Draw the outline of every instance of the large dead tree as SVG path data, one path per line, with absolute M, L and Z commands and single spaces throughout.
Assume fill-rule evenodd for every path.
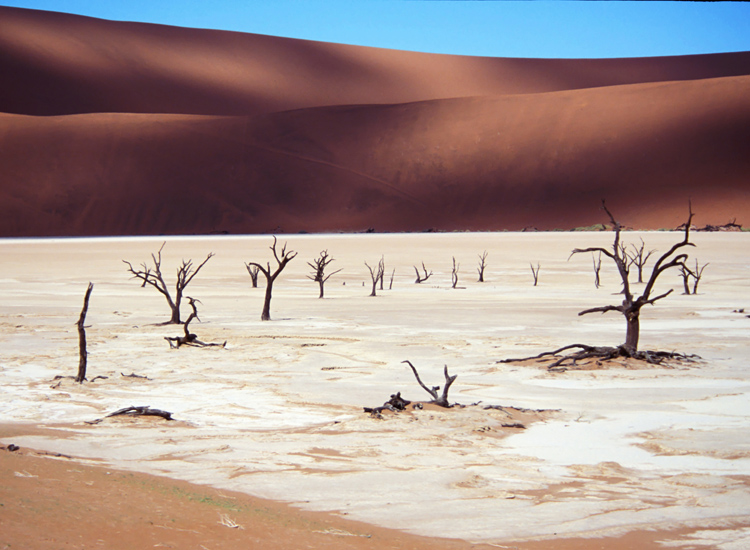
M 87 343 L 84 323 L 87 313 L 91 293 L 93 289 L 93 283 L 89 282 L 85 295 L 82 309 L 77 323 L 77 327 L 79 336 L 79 363 L 78 372 L 75 381 L 81 383 L 86 380 L 87 362 Z
M 620 239 L 621 226 L 608 209 L 603 200 L 602 207 L 609 218 L 615 233 L 612 248 L 592 247 L 581 249 L 577 248 L 572 251 L 571 256 L 583 253 L 600 253 L 609 258 L 615 263 L 623 285 L 621 304 L 590 308 L 579 312 L 579 316 L 595 313 L 620 312 L 626 319 L 626 334 L 624 343 L 616 347 L 604 347 L 579 344 L 571 344 L 549 352 L 545 352 L 535 356 L 515 359 L 506 359 L 499 362 L 511 362 L 531 360 L 554 360 L 547 369 L 563 368 L 566 362 L 575 365 L 577 361 L 588 359 L 613 359 L 617 357 L 627 357 L 654 363 L 660 363 L 665 359 L 693 360 L 691 356 L 672 352 L 642 351 L 638 349 L 640 330 L 640 310 L 647 305 L 652 305 L 672 293 L 673 288 L 660 294 L 655 293 L 656 282 L 664 272 L 673 268 L 683 268 L 688 255 L 680 250 L 694 244 L 689 241 L 691 223 L 694 214 L 690 208 L 682 240 L 676 243 L 656 260 L 650 275 L 640 296 L 633 295 L 629 278 L 632 261 Z M 574 349 L 580 350 L 574 353 L 560 357 L 559 353 Z
M 185 289 L 202 268 L 214 254 L 210 252 L 204 261 L 195 268 L 191 260 L 182 260 L 182 264 L 177 268 L 177 277 L 174 298 L 171 294 L 161 271 L 161 253 L 166 243 L 165 241 L 156 254 L 152 254 L 153 267 L 148 266 L 145 262 L 140 265 L 141 269 L 135 269 L 130 262 L 123 260 L 128 267 L 128 271 L 136 278 L 142 281 L 141 287 L 148 285 L 153 287 L 164 296 L 171 310 L 170 320 L 166 324 L 181 324 L 180 307 Z
M 266 279 L 266 286 L 263 309 L 261 316 L 261 320 L 266 321 L 270 320 L 270 307 L 272 295 L 273 285 L 276 279 L 290 261 L 296 257 L 298 253 L 291 251 L 287 251 L 285 243 L 280 252 L 277 252 L 277 239 L 274 235 L 273 240 L 273 244 L 270 248 L 272 252 L 277 265 L 273 272 L 269 261 L 265 267 L 258 263 L 254 262 L 249 262 L 245 264 L 249 272 L 252 267 L 257 267 Z
M 308 278 L 319 283 L 319 297 L 320 299 L 324 298 L 324 285 L 331 276 L 341 271 L 341 268 L 326 275 L 325 270 L 329 264 L 333 262 L 335 259 L 329 256 L 327 250 L 320 251 L 319 257 L 314 259 L 313 262 L 307 262 L 313 271 L 311 275 L 308 275 Z
M 688 254 L 679 252 L 682 248 L 695 245 L 689 241 L 690 226 L 694 215 L 690 207 L 688 218 L 685 227 L 683 239 L 674 245 L 657 259 L 650 276 L 641 295 L 637 297 L 632 292 L 629 279 L 629 268 L 631 260 L 620 243 L 621 226 L 608 209 L 606 203 L 602 200 L 602 208 L 608 216 L 614 228 L 615 235 L 613 245 L 611 250 L 599 247 L 572 250 L 571 256 L 581 253 L 600 252 L 615 263 L 623 285 L 623 302 L 618 305 L 609 305 L 592 308 L 579 312 L 580 316 L 592 313 L 604 313 L 612 311 L 621 313 L 626 318 L 626 335 L 625 342 L 621 347 L 626 356 L 634 356 L 638 350 L 640 330 L 640 313 L 642 308 L 647 305 L 652 305 L 672 293 L 673 289 L 661 294 L 654 295 L 656 283 L 661 274 L 670 269 L 684 267 Z

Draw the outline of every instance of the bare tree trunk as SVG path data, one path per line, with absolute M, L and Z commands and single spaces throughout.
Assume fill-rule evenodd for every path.
M 534 264 L 530 264 L 534 282 L 534 286 L 536 287 L 538 283 L 538 279 L 540 267 L 540 263 L 537 263 L 536 270 L 533 265 Z
M 256 266 L 251 266 L 246 264 L 246 267 L 250 276 L 251 276 L 252 285 L 253 289 L 258 287 L 258 282 L 259 268 Z
M 270 277 L 267 281 L 266 289 L 265 290 L 264 303 L 261 316 L 261 321 L 267 321 L 271 320 L 270 311 L 270 307 L 272 295 L 272 289 L 274 280 Z
M 626 313 L 626 324 L 627 322 L 626 337 L 624 347 L 630 354 L 634 353 L 638 350 L 639 338 L 639 331 L 640 327 L 639 320 L 639 311 L 630 311 Z
M 79 364 L 78 373 L 75 379 L 76 382 L 81 383 L 86 379 L 87 361 L 87 345 L 84 325 L 89 303 L 90 296 L 93 288 L 93 283 L 89 283 L 86 291 L 82 310 L 77 323 L 79 338 Z
M 484 282 L 484 274 L 486 267 L 486 259 L 488 255 L 487 251 L 484 251 L 483 254 L 479 255 L 480 260 L 479 265 L 477 269 L 479 277 L 477 282 Z
M 249 262 L 245 264 L 250 273 L 252 268 L 257 268 L 263 274 L 266 279 L 266 286 L 263 309 L 261 316 L 261 321 L 270 321 L 270 305 L 272 294 L 273 283 L 289 262 L 297 256 L 297 252 L 287 251 L 286 242 L 279 253 L 277 250 L 277 238 L 273 235 L 273 244 L 270 248 L 277 264 L 276 270 L 272 272 L 269 261 L 265 267 L 256 262 Z
M 686 295 L 690 295 L 691 293 L 689 285 L 689 279 L 692 272 L 688 269 L 684 267 L 681 270 L 681 276 L 683 281 L 684 293 Z
M 182 322 L 180 316 L 180 309 L 179 305 L 181 296 L 173 303 L 169 298 L 168 300 L 171 310 L 171 316 L 169 324 L 181 324 Z

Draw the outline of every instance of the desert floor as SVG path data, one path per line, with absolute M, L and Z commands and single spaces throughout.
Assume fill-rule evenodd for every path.
M 157 500 L 165 495 L 200 495 L 154 504 L 161 512 L 186 500 L 212 503 L 255 497 L 291 504 L 268 504 L 294 520 L 270 522 L 284 533 L 299 527 L 312 548 L 340 538 L 343 548 L 379 539 L 381 547 L 436 547 L 434 542 L 386 531 L 453 539 L 502 547 L 561 548 L 564 541 L 587 539 L 598 547 L 710 548 L 735 549 L 750 545 L 750 378 L 746 368 L 750 359 L 750 233 L 695 233 L 689 254 L 707 266 L 696 295 L 684 295 L 677 271 L 663 274 L 657 292 L 676 291 L 641 314 L 641 347 L 700 355 L 701 359 L 664 366 L 620 364 L 550 373 L 540 362 L 498 363 L 499 359 L 532 355 L 572 343 L 617 345 L 625 338 L 621 314 L 577 316 L 585 308 L 618 303 L 620 286 L 614 267 L 603 260 L 602 287 L 595 289 L 591 254 L 568 257 L 574 247 L 611 246 L 613 233 L 575 233 L 488 233 L 285 236 L 278 242 L 299 253 L 275 282 L 270 322 L 260 321 L 264 288 L 252 288 L 244 261 L 273 262 L 270 236 L 0 240 L 0 424 L 0 443 L 19 445 L 21 451 L 0 450 L 3 482 L 0 544 L 21 546 L 11 535 L 25 529 L 48 541 L 56 508 L 42 504 L 63 494 L 90 501 L 86 508 L 66 512 L 72 519 L 125 509 L 145 522 L 155 510 L 132 511 L 131 499 Z M 198 300 L 200 320 L 189 325 L 203 342 L 227 342 L 225 347 L 171 349 L 163 337 L 181 335 L 181 327 L 158 324 L 169 317 L 164 297 L 130 279 L 122 260 L 147 263 L 164 241 L 162 269 L 170 287 L 181 259 L 200 263 L 210 251 L 215 253 L 185 292 Z M 448 397 L 466 407 L 415 410 L 374 418 L 361 409 L 380 405 L 396 392 L 413 401 L 430 399 L 403 361 L 412 361 L 426 385 L 443 385 L 443 366 L 458 376 Z M 189 511 L 222 537 L 257 536 L 247 512 L 267 505 L 219 506 Z M 78 367 L 78 318 L 88 281 L 95 283 L 86 322 L 90 381 L 80 385 L 69 379 Z M 325 248 L 335 260 L 323 300 L 307 266 Z M 681 233 L 625 233 L 625 241 L 663 252 L 681 237 Z M 175 420 L 104 416 L 129 405 L 146 405 L 171 412 Z M 170 533 L 195 531 L 190 546 L 176 542 L 177 547 L 232 548 L 188 522 Z M 371 298 L 369 269 L 385 258 L 385 288 Z M 135 522 L 114 527 L 78 547 L 95 547 Z M 477 283 L 478 254 L 487 251 L 486 283 Z M 414 285 L 414 264 L 435 272 L 425 283 Z M 118 481 L 136 473 L 163 476 L 132 484 Z M 451 288 L 452 256 L 460 266 L 458 288 Z M 51 489 L 47 475 L 65 481 L 66 493 Z M 79 494 L 77 476 L 100 491 Z M 533 286 L 530 263 L 540 264 L 539 286 Z M 108 475 L 119 492 L 119 500 L 106 492 Z M 298 519 L 311 512 L 332 512 L 314 520 Z M 147 489 L 172 483 L 170 491 Z

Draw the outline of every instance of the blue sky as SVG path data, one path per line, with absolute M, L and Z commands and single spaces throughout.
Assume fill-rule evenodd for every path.
M 581 58 L 604 57 L 635 57 L 743 51 L 750 51 L 750 2 L 651 2 L 569 1 L 417 0 L 37 0 L 0 1 L 0 5 L 73 13 L 108 19 L 157 23 L 190 27 L 221 29 L 323 41 L 438 53 L 507 57 Z

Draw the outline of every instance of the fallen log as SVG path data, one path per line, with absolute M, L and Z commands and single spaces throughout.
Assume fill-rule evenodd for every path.
M 135 416 L 156 416 L 161 417 L 167 420 L 173 420 L 172 413 L 158 409 L 154 409 L 148 406 L 130 406 L 118 410 L 105 416 L 105 418 L 122 415 Z

